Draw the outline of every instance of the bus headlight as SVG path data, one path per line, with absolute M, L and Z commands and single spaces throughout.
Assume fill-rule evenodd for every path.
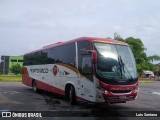
M 97 89 L 106 94 L 110 93 L 109 92 L 103 88 L 99 86 L 97 86 Z
M 108 91 L 106 90 L 103 92 L 106 94 L 108 94 Z

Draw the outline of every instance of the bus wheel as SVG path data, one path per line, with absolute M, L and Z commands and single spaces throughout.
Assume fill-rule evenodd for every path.
M 74 105 L 75 103 L 76 105 L 76 96 L 74 87 L 71 85 L 69 91 L 69 97 L 68 95 L 70 104 Z
M 33 91 L 36 93 L 38 93 L 38 90 L 35 79 L 32 83 Z

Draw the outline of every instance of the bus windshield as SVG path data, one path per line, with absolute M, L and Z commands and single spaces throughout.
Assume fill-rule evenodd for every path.
M 124 81 L 124 82 L 137 80 L 137 73 L 135 61 L 132 53 L 129 46 L 123 45 L 110 44 L 104 43 L 100 43 L 96 42 L 95 44 L 94 42 L 94 48 L 97 52 L 97 57 L 96 73 L 97 75 L 103 82 L 108 83 L 107 81 Z

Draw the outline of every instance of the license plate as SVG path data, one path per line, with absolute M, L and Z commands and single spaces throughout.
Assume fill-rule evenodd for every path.
M 121 100 L 125 100 L 126 98 L 126 96 L 119 96 L 120 101 Z

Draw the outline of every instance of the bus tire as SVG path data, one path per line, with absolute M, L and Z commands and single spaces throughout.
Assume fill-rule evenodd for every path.
M 38 90 L 37 85 L 35 79 L 32 83 L 33 92 L 38 93 Z
M 71 84 L 69 91 L 69 96 L 68 96 L 70 104 L 75 105 L 76 103 L 76 98 L 75 89 Z

